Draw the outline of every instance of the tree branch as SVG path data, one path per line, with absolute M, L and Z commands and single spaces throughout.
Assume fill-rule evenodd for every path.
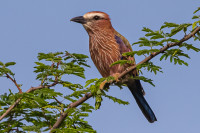
M 37 87 L 31 87 L 30 89 L 25 92 L 25 93 L 29 93 L 36 90 L 44 88 L 48 88 L 56 85 L 57 84 L 59 83 L 57 82 L 55 82 L 49 85 L 44 85 L 46 86 L 41 85 Z M 0 121 L 11 112 L 12 109 L 20 102 L 22 98 L 20 98 L 16 100 L 15 103 L 10 106 L 2 116 L 0 116 Z
M 74 108 L 80 105 L 93 96 L 92 95 L 91 93 L 88 93 L 86 94 L 80 99 L 73 103 L 71 103 L 67 109 L 67 110 L 71 108 Z M 52 130 L 57 128 L 60 127 L 60 126 L 67 116 L 69 114 L 67 112 L 63 112 L 60 117 L 61 118 L 57 119 L 56 123 L 54 124 L 51 130 L 52 132 Z
M 192 37 L 198 32 L 200 31 L 200 27 L 198 27 L 195 29 L 189 34 L 184 37 L 180 40 L 179 41 L 179 42 L 172 43 L 168 43 L 167 45 L 160 49 L 160 51 L 156 52 L 153 53 L 137 64 L 131 67 L 123 72 L 119 75 L 119 79 L 124 77 L 127 74 L 131 72 L 135 69 L 136 69 L 137 66 L 146 62 L 147 62 L 159 54 L 162 53 L 168 49 L 172 47 L 181 45 L 182 43 L 186 41 Z M 90 93 L 88 94 L 87 94 L 80 99 L 75 102 L 70 104 L 70 105 L 67 109 L 76 107 L 83 103 L 87 100 L 92 97 L 92 94 Z M 58 118 L 55 124 L 54 124 L 50 132 L 52 132 L 53 129 L 59 128 L 62 123 L 67 116 L 69 114 L 65 111 L 66 112 L 62 113 L 59 119 Z M 113 80 L 106 84 L 108 84 L 109 85 L 116 82 L 117 81 Z
M 58 78 L 56 75 L 55 79 L 54 83 L 53 83 L 49 85 L 44 85 L 46 86 L 42 85 L 41 85 L 37 87 L 31 87 L 28 91 L 27 89 L 26 93 L 29 93 L 36 90 L 44 88 L 48 88 L 54 86 L 59 83 L 57 78 Z M 22 98 L 20 98 L 16 100 L 15 103 L 10 106 L 2 116 L 0 116 L 0 121 L 7 115 L 8 115 L 15 106 L 20 102 Z M 23 93 L 21 89 L 17 83 L 16 84 L 16 80 L 11 77 L 6 73 L 6 77 L 10 79 L 10 80 L 14 82 L 14 83 L 18 89 L 20 93 Z M 57 70 L 60 64 L 60 63 L 61 62 L 57 63 L 56 69 L 57 67 Z M 62 103 L 60 102 L 56 99 L 56 98 L 55 96 L 54 99 L 60 104 Z M 52 67 L 54 64 L 53 62 Z
M 46 120 L 48 125 L 49 125 L 49 129 L 51 129 L 51 123 L 46 116 L 44 108 L 41 108 L 42 111 L 45 119 Z
M 121 78 L 127 74 L 128 73 L 134 70 L 137 66 L 149 61 L 150 60 L 156 56 L 157 55 L 161 53 L 162 53 L 168 49 L 172 47 L 181 45 L 182 43 L 186 41 L 192 37 L 198 32 L 200 31 L 200 26 L 198 27 L 189 34 L 184 37 L 180 40 L 179 41 L 179 42 L 172 43 L 168 43 L 167 45 L 160 49 L 160 51 L 152 53 L 151 55 L 147 57 L 143 60 L 137 64 L 131 67 L 127 70 L 126 70 L 119 75 L 119 78 Z
M 19 93 L 23 93 L 21 89 L 17 83 L 15 79 L 13 79 L 10 75 L 6 73 L 6 77 L 10 79 L 15 85 L 18 89 L 19 91 Z
M 53 97 L 56 101 L 56 102 L 60 104 L 60 105 L 63 104 L 63 103 L 58 100 L 54 95 Z

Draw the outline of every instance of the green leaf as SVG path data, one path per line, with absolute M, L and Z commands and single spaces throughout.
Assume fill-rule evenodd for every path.
M 102 100 L 103 100 L 101 95 L 98 95 L 94 98 L 96 98 L 95 105 L 95 110 L 99 109 L 101 105 Z
M 14 62 L 9 62 L 5 64 L 6 67 L 17 64 Z
M 155 73 L 153 74 L 157 74 L 157 72 L 163 72 L 161 70 L 162 68 L 153 64 L 153 62 L 149 61 L 150 62 L 146 62 L 137 66 L 137 69 L 140 70 L 142 68 L 146 68 L 148 71 L 153 72 Z
M 158 35 L 154 35 L 154 36 L 150 38 L 153 39 L 157 39 L 164 38 L 164 36 L 160 34 L 156 34 Z
M 79 54 L 73 53 L 72 55 L 76 57 L 77 59 L 81 59 L 90 58 L 88 56 L 83 54 Z
M 183 61 L 182 60 L 182 64 L 185 64 L 183 65 L 188 66 L 188 63 Z
M 186 28 L 192 25 L 193 24 L 186 23 L 184 24 L 182 24 L 172 29 L 170 34 L 168 35 L 169 37 L 173 36 L 184 29 L 185 28 Z
M 128 105 L 129 103 L 129 102 L 121 100 L 121 99 L 111 96 L 107 95 L 103 95 L 108 98 L 114 102 L 117 102 L 119 104 Z
M 133 61 L 129 60 L 119 60 L 115 62 L 110 65 L 110 67 L 111 67 L 118 64 L 122 65 L 126 64 L 130 64 L 135 63 Z
M 200 16 L 195 15 L 195 16 L 192 17 L 192 19 L 199 19 L 200 17 Z
M 197 23 L 199 21 L 194 22 L 192 25 L 192 29 L 195 29 L 197 25 Z
M 6 68 L 0 68 L 0 73 L 3 73 L 0 75 L 6 74 L 6 73 L 11 75 L 14 76 L 15 75 L 10 69 Z
M 198 7 L 198 9 L 194 11 L 194 14 L 198 12 L 199 10 L 200 12 L 200 7 Z
M 143 76 L 136 76 L 138 77 L 133 77 L 133 79 L 136 79 L 141 80 L 150 84 L 155 87 L 155 86 L 152 81 L 154 80 L 150 79 L 149 79 Z
M 4 66 L 4 63 L 0 62 L 0 66 Z
M 149 37 L 150 36 L 162 35 L 158 32 L 152 32 L 150 33 L 145 34 L 145 36 Z
M 143 27 L 142 31 L 149 32 L 154 32 L 152 30 L 146 27 Z
M 169 28 L 174 27 L 178 27 L 179 25 L 178 24 L 165 22 L 163 26 L 161 26 L 160 30 L 162 30 L 164 28 L 168 27 Z
M 56 58 L 58 58 L 56 57 L 63 54 L 63 52 L 59 52 L 53 53 L 51 52 L 46 54 L 44 53 L 38 53 L 38 60 L 41 60 L 52 61 Z
M 96 77 L 95 79 L 91 79 L 86 81 L 86 83 L 85 87 L 86 87 L 92 83 L 96 82 L 98 79 Z
M 160 57 L 160 61 L 162 61 L 165 56 L 165 54 L 164 54 Z

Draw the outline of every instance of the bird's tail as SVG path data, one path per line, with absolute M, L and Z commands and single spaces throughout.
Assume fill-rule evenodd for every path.
M 146 118 L 150 123 L 154 123 L 152 122 L 157 121 L 156 117 L 154 113 L 148 104 L 143 95 L 144 93 L 142 86 L 140 82 L 140 80 L 134 80 L 134 81 L 130 83 L 130 81 L 127 85 L 134 97 L 136 101 L 142 112 Z

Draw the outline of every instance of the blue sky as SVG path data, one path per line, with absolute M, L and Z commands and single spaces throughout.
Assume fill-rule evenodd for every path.
M 57 1 L 53 0 L 9 0 L 0 2 L 0 61 L 7 62 L 12 60 L 18 63 L 12 69 L 16 74 L 16 78 L 18 82 L 23 84 L 23 92 L 32 86 L 36 86 L 40 83 L 34 79 L 36 75 L 33 72 L 34 61 L 37 61 L 37 53 L 42 52 L 46 52 L 66 51 L 80 53 L 89 55 L 88 35 L 81 25 L 68 21 L 73 17 L 79 16 L 89 11 L 103 11 L 109 14 L 114 28 L 122 34 L 132 43 L 138 41 L 138 38 L 143 36 L 142 27 L 148 27 L 157 31 L 165 21 L 170 22 L 181 23 L 192 22 L 192 13 L 199 5 L 199 1 L 191 0 L 128 0 L 124 1 L 104 0 L 99 1 L 87 0 L 76 0 L 72 1 L 62 0 Z M 192 59 L 188 60 L 189 67 L 183 66 L 175 66 L 168 61 L 160 63 L 158 57 L 152 60 L 163 68 L 164 73 L 156 75 L 149 73 L 144 73 L 144 75 L 154 80 L 156 87 L 143 83 L 143 86 L 146 92 L 146 99 L 156 114 L 158 121 L 152 124 L 148 123 L 136 104 L 134 99 L 128 89 L 119 90 L 117 87 L 112 87 L 109 94 L 130 102 L 130 105 L 126 106 L 119 105 L 109 100 L 104 99 L 100 110 L 94 111 L 87 120 L 90 122 L 94 129 L 101 133 L 130 133 L 134 132 L 145 133 L 180 133 L 199 132 L 200 128 L 200 108 L 199 103 L 200 99 L 199 95 L 200 91 L 199 83 L 200 67 L 199 59 L 200 53 L 188 52 Z M 8 79 L 0 78 L 0 94 L 7 92 L 9 88 L 16 92 L 17 90 Z M 89 58 L 88 64 L 92 67 L 86 69 L 86 79 L 100 77 L 100 75 Z M 199 45 L 199 42 L 188 41 L 188 43 L 192 43 L 196 46 Z M 141 61 L 143 57 L 136 57 L 137 62 Z M 138 46 L 134 46 L 132 50 L 138 50 Z M 63 94 L 66 91 L 60 88 L 60 90 Z M 88 101 L 94 103 L 93 98 Z M 86 80 L 80 80 L 82 84 Z M 177 36 L 179 39 L 183 36 Z

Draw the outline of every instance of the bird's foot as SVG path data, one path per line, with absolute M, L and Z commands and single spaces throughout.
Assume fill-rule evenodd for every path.
M 99 90 L 103 90 L 105 85 L 107 82 L 107 80 L 106 80 L 101 83 L 99 88 L 101 89 Z
M 115 81 L 118 82 L 120 81 L 119 78 L 120 73 L 116 73 L 111 76 L 113 76 Z
M 119 78 L 120 73 L 116 73 L 111 75 L 114 77 L 115 82 L 119 82 L 120 81 Z M 106 83 L 108 83 L 108 81 L 106 80 L 102 82 L 99 87 L 101 91 L 102 90 L 105 88 Z

